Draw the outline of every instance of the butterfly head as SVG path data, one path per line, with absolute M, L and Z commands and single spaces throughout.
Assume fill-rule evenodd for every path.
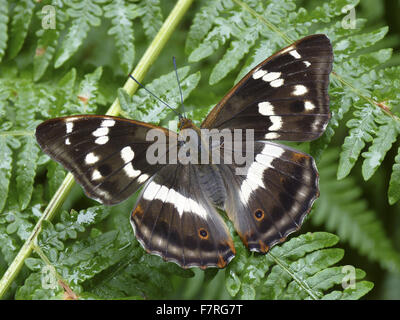
M 179 130 L 190 128 L 194 128 L 195 126 L 192 121 L 192 120 L 189 119 L 184 117 L 180 117 L 178 126 Z

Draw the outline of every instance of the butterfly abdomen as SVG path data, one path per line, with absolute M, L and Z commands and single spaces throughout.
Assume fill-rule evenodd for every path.
M 222 177 L 219 171 L 215 166 L 211 165 L 199 165 L 196 166 L 198 178 L 202 191 L 209 197 L 214 205 L 218 207 L 223 208 L 226 198 L 226 191 Z

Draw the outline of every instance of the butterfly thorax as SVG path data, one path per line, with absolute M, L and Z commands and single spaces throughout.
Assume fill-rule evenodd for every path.
M 206 152 L 210 157 L 211 155 L 210 150 L 206 150 L 205 147 L 207 144 L 202 139 L 201 130 L 194 124 L 192 120 L 185 118 L 181 118 L 179 122 L 179 128 L 182 132 L 182 130 L 191 129 L 197 133 L 199 139 L 198 140 L 199 146 L 198 144 L 199 159 L 196 171 L 197 176 L 200 186 L 203 191 L 213 203 L 215 206 L 222 208 L 224 205 L 226 197 L 226 192 L 223 180 L 219 170 L 217 166 L 213 165 L 201 165 L 201 152 Z M 213 163 L 210 161 L 213 159 L 209 158 L 209 163 Z

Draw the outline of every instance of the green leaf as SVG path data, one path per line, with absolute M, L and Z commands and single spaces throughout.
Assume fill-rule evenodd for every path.
M 366 104 L 362 110 L 354 112 L 355 119 L 352 119 L 347 122 L 347 126 L 350 128 L 350 134 L 345 139 L 340 156 L 340 159 L 337 174 L 337 179 L 343 179 L 348 175 L 358 159 L 362 149 L 365 147 L 365 143 L 373 140 L 372 134 L 376 129 L 376 125 L 374 121 L 374 107 Z
M 344 276 L 342 267 L 332 266 L 343 258 L 344 250 L 336 248 L 329 248 L 338 242 L 338 237 L 332 234 L 324 232 L 317 232 L 304 234 L 294 238 L 280 246 L 276 246 L 266 255 L 248 255 L 246 249 L 242 250 L 241 245 L 235 246 L 239 249 L 235 258 L 228 266 L 226 272 L 226 284 L 228 292 L 234 297 L 242 299 L 322 299 L 328 297 L 333 291 L 328 290 L 336 289 L 337 285 L 342 283 Z M 356 289 L 361 282 L 357 281 L 365 276 L 365 272 L 354 268 Z M 354 289 L 360 297 L 366 294 L 366 290 Z
M 392 205 L 399 201 L 400 197 L 400 147 L 397 154 L 397 155 L 395 159 L 395 162 L 393 166 L 393 171 L 390 179 L 388 195 L 389 199 L 389 203 Z
M 6 0 L 0 0 L 0 63 L 4 56 L 7 44 L 8 36 L 8 32 L 7 34 L 8 28 L 8 19 L 9 21 L 8 14 L 8 1 Z
M 86 74 L 83 80 L 80 82 L 78 90 L 74 98 L 74 102 L 67 106 L 69 113 L 93 113 L 97 108 L 97 98 L 99 87 L 99 82 L 103 71 L 103 67 L 98 67 L 94 72 Z M 70 81 L 74 81 L 74 74 L 71 75 Z M 67 80 L 68 79 L 64 79 L 63 82 Z
M 52 161 L 50 161 L 46 167 L 47 167 L 48 192 L 49 198 L 51 198 L 55 193 L 61 184 L 64 179 L 66 175 L 66 171 L 65 170 L 61 165 L 56 162 Z
M 134 38 L 134 30 L 132 20 L 139 16 L 140 13 L 135 4 L 128 4 L 123 0 L 115 0 L 104 7 L 105 11 L 105 17 L 111 19 L 113 27 L 109 29 L 108 33 L 114 37 L 116 46 L 120 57 L 122 69 L 128 74 L 132 69 L 135 55 Z
M 138 7 L 138 11 L 141 17 L 142 22 L 145 34 L 149 39 L 153 39 L 161 27 L 163 20 L 162 12 L 160 6 L 160 0 L 142 0 Z
M 10 59 L 14 58 L 18 53 L 21 49 L 26 38 L 31 20 L 33 15 L 35 3 L 33 0 L 20 0 L 14 8 L 11 26 L 11 33 L 12 35 L 9 40 L 8 49 L 8 54 Z
M 235 33 L 241 41 L 232 41 L 231 46 L 222 58 L 213 69 L 210 78 L 210 84 L 212 85 L 219 82 L 221 79 L 225 78 L 229 71 L 233 69 L 238 65 L 240 61 L 255 43 L 258 37 L 259 30 L 258 29 L 259 24 L 255 24 L 249 33 L 248 29 L 240 30 L 236 30 Z M 242 40 L 244 37 L 245 41 Z
M 18 157 L 16 171 L 16 180 L 18 195 L 18 199 L 21 210 L 26 209 L 30 201 L 33 192 L 33 188 L 34 180 L 36 174 L 37 162 L 39 155 L 40 150 L 34 137 L 28 136 L 23 139 L 23 143 L 22 150 L 19 152 Z
M 6 203 L 9 187 L 11 175 L 12 165 L 12 152 L 7 143 L 7 138 L 0 135 L 0 211 L 1 213 Z
M 221 11 L 225 9 L 224 5 L 230 2 L 226 1 L 205 1 L 204 5 L 199 12 L 197 12 L 190 27 L 186 42 L 185 49 L 186 53 L 190 53 L 196 48 L 200 45 L 200 43 L 210 31 L 215 20 L 221 12 Z
M 355 7 L 359 2 L 359 0 L 339 0 L 326 2 L 310 11 L 301 10 L 298 15 L 296 19 L 298 23 L 303 23 L 307 25 L 308 24 L 320 22 L 330 22 L 332 17 L 335 17 L 342 14 L 342 10 L 346 7 Z
M 81 1 L 73 0 L 66 3 L 70 7 L 67 11 L 67 13 L 72 19 L 70 27 L 56 55 L 55 68 L 58 68 L 64 64 L 79 48 L 81 46 L 89 31 L 91 26 L 96 27 L 100 25 L 101 21 L 100 17 L 103 12 L 100 5 L 109 1 L 107 0 L 85 0 Z
M 348 177 L 340 181 L 335 180 L 335 175 L 338 154 L 336 149 L 326 151 L 319 165 L 319 171 L 321 179 L 320 184 L 320 197 L 316 202 L 316 207 L 311 216 L 313 223 L 319 226 L 322 224 L 329 230 L 337 233 L 342 240 L 346 241 L 361 254 L 376 262 L 380 263 L 382 267 L 393 272 L 400 272 L 400 255 L 395 249 L 381 222 L 376 213 L 368 208 L 368 202 L 362 197 L 362 191 L 357 182 L 353 177 Z
M 388 27 L 383 27 L 368 33 L 358 34 L 348 37 L 337 42 L 334 47 L 335 56 L 340 58 L 336 61 L 340 61 L 346 58 L 351 54 L 362 48 L 367 48 L 384 38 L 388 31 Z
M 365 159 L 362 166 L 362 173 L 365 180 L 369 180 L 375 172 L 380 165 L 384 158 L 387 152 L 390 150 L 398 135 L 398 125 L 395 120 L 384 115 L 380 119 L 380 125 L 376 133 L 376 137 L 374 138 L 372 143 L 367 152 L 362 153 L 362 155 Z
M 334 291 L 327 295 L 322 298 L 325 300 L 358 300 L 370 291 L 371 291 L 374 286 L 373 282 L 367 281 L 362 281 L 358 283 L 357 282 L 356 289 L 347 289 L 342 292 L 338 291 Z

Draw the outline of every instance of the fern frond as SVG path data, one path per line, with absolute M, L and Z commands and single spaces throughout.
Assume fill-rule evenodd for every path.
M 324 299 L 332 297 L 334 291 L 328 291 L 343 283 L 344 275 L 342 267 L 332 266 L 343 258 L 344 253 L 343 249 L 330 248 L 338 242 L 338 237 L 332 234 L 324 232 L 317 232 L 304 234 L 294 238 L 280 246 L 276 246 L 265 256 L 253 254 L 249 256 L 244 249 L 239 252 L 237 257 L 231 262 L 226 271 L 226 282 L 229 293 L 234 297 L 245 299 Z M 358 281 L 366 276 L 364 271 L 354 268 L 355 283 L 356 289 L 346 289 L 339 292 L 343 294 L 341 298 L 354 296 L 361 297 L 373 288 L 372 282 Z
M 145 34 L 149 39 L 153 39 L 156 35 L 158 31 L 161 27 L 163 19 L 163 17 L 160 5 L 160 0 L 142 0 L 138 6 L 138 11 L 140 15 Z
M 367 201 L 360 197 L 363 192 L 351 176 L 338 182 L 335 178 L 335 174 L 337 163 L 337 150 L 327 150 L 319 165 L 320 173 L 320 187 L 321 193 L 320 198 L 316 201 L 315 208 L 312 213 L 312 222 L 317 225 L 324 224 L 328 230 L 336 232 L 340 236 L 342 240 L 348 241 L 351 246 L 361 254 L 376 262 L 380 263 L 382 267 L 394 272 L 400 272 L 400 253 L 395 250 L 393 245 L 386 234 L 381 222 L 374 211 L 368 209 Z
M 109 1 L 107 0 L 85 0 L 81 1 L 73 0 L 65 3 L 69 6 L 67 13 L 71 19 L 69 29 L 56 55 L 55 68 L 62 66 L 79 48 L 82 44 L 88 33 L 91 27 L 97 27 L 102 23 L 100 18 L 103 12 L 101 5 Z
M 125 3 L 125 0 L 116 0 L 118 1 L 113 1 L 104 7 L 105 12 L 104 16 L 110 19 L 113 27 L 109 29 L 108 33 L 114 37 L 116 46 L 118 49 L 118 53 L 120 56 L 121 66 L 126 74 L 127 74 L 131 71 L 135 56 L 134 37 L 134 30 L 132 20 L 139 16 L 140 14 L 136 4 Z
M 25 210 L 27 207 L 31 199 L 33 191 L 34 179 L 36 174 L 37 162 L 39 155 L 40 150 L 38 145 L 36 141 L 33 136 L 28 136 L 23 138 L 23 145 L 21 150 L 18 154 L 17 166 L 16 171 L 16 185 L 18 193 L 18 199 L 20 206 L 20 210 Z
M 54 195 L 58 188 L 61 184 L 65 177 L 66 173 L 65 169 L 59 164 L 55 162 L 51 161 L 50 160 L 46 167 L 47 171 L 47 172 L 46 176 L 48 181 L 47 198 L 50 199 Z
M 60 36 L 61 32 L 65 27 L 65 21 L 67 20 L 67 16 L 65 12 L 60 8 L 56 5 L 60 2 L 57 0 L 53 0 L 49 3 L 55 8 L 57 8 L 55 20 L 56 24 L 54 29 L 51 28 L 47 29 L 41 28 L 36 32 L 37 42 L 33 64 L 33 73 L 34 81 L 38 81 L 44 74 L 49 66 L 51 62 L 54 57 Z M 44 15 L 41 9 L 36 13 L 40 20 L 44 19 Z
M 386 154 L 391 148 L 393 144 L 396 140 L 399 133 L 400 126 L 394 119 L 387 116 L 382 113 L 377 116 L 375 120 L 379 126 L 375 133 L 375 136 L 367 152 L 362 153 L 362 155 L 365 159 L 362 166 L 362 174 L 365 180 L 369 180 L 381 164 Z
M 20 0 L 17 4 L 14 9 L 12 18 L 11 29 L 11 34 L 8 45 L 8 52 L 9 58 L 14 58 L 18 54 L 21 49 L 27 35 L 30 23 L 33 15 L 35 4 L 34 0 Z
M 354 112 L 355 118 L 348 121 L 347 125 L 350 129 L 349 134 L 346 138 L 342 147 L 343 151 L 341 153 L 337 175 L 338 179 L 342 179 L 347 176 L 355 164 L 359 157 L 362 149 L 364 148 L 367 142 L 371 142 L 373 139 L 372 133 L 373 134 L 377 127 L 374 121 L 375 117 L 373 113 L 377 111 L 373 106 L 366 104 L 360 106 L 356 106 L 358 110 Z
M 12 167 L 12 152 L 10 148 L 7 143 L 7 138 L 1 135 L 0 136 L 0 211 L 1 213 L 6 203 L 9 187 L 11 175 Z
M 97 97 L 99 86 L 99 81 L 103 71 L 102 67 L 99 67 L 93 72 L 85 75 L 83 80 L 80 83 L 74 99 L 75 101 L 67 106 L 65 106 L 68 110 L 68 114 L 75 113 L 92 113 L 96 111 L 97 107 Z
M 400 198 L 400 147 L 399 149 L 396 158 L 395 157 L 395 162 L 393 166 L 393 170 L 390 181 L 389 186 L 388 196 L 389 198 L 389 203 L 392 204 L 396 203 Z
M 9 21 L 8 14 L 8 1 L 6 0 L 0 0 L 0 61 L 1 63 L 3 56 L 4 58 L 6 47 L 7 47 L 8 33 L 8 19 Z

